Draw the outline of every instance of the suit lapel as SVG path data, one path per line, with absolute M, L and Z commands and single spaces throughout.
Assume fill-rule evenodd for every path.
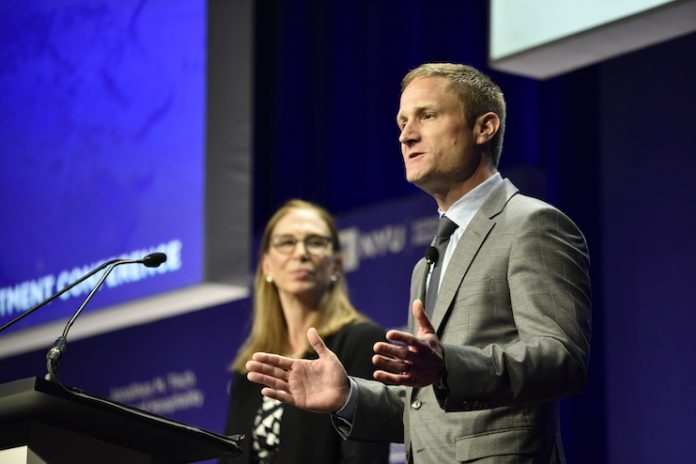
M 477 253 L 489 235 L 496 223 L 495 218 L 503 209 L 509 199 L 519 191 L 509 180 L 505 179 L 503 183 L 495 189 L 473 218 L 460 239 L 448 265 L 441 284 L 431 321 L 437 333 L 440 333 L 440 327 L 446 319 L 452 308 L 452 303 L 464 277 Z

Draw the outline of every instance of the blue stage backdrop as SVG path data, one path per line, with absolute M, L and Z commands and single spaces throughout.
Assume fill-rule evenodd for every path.
M 4 1 L 0 7 L 0 34 L 2 38 L 0 80 L 3 95 L 0 116 L 0 215 L 3 219 L 0 236 L 0 324 L 8 321 L 112 257 L 140 257 L 155 250 L 167 253 L 169 261 L 156 270 L 133 265 L 116 268 L 89 310 L 202 282 L 205 139 L 206 0 L 103 1 L 83 0 L 32 2 Z M 95 276 L 55 301 L 50 308 L 22 321 L 15 329 L 65 317 L 76 308 L 99 276 Z
M 203 91 L 192 69 L 204 66 L 202 18 L 204 5 L 189 1 L 116 2 L 76 0 L 83 8 L 65 7 L 65 3 L 5 1 L 0 7 L 0 82 L 4 91 L 0 114 L 0 253 L 0 323 L 56 286 L 61 275 L 76 274 L 111 256 L 149 252 L 163 246 L 179 248 L 181 267 L 106 289 L 94 300 L 95 308 L 139 287 L 146 294 L 200 279 L 200 265 L 189 254 L 198 248 L 201 184 L 185 176 L 200 169 L 197 162 L 178 168 L 199 155 L 200 127 L 171 120 L 183 111 L 195 116 Z M 539 196 L 569 212 L 587 235 L 592 259 L 594 332 L 588 387 L 581 395 L 563 401 L 562 430 L 569 463 L 621 463 L 689 462 L 695 408 L 692 335 L 695 320 L 691 293 L 696 227 L 689 205 L 696 189 L 693 121 L 696 35 L 692 35 L 543 82 L 492 72 L 506 93 L 510 112 L 501 170 L 525 192 Z M 254 228 L 258 233 L 274 209 L 292 196 L 317 201 L 337 215 L 346 252 L 350 290 L 357 307 L 388 328 L 406 322 L 408 278 L 434 219 L 434 204 L 404 181 L 394 116 L 398 103 L 398 81 L 406 70 L 428 60 L 465 62 L 486 69 L 485 1 L 351 0 L 293 2 L 266 0 L 256 3 Z M 227 405 L 228 366 L 247 331 L 251 302 L 247 299 L 176 317 L 71 342 L 59 373 L 65 383 L 216 431 L 221 431 Z M 44 373 L 46 348 L 0 360 L 0 382 Z M 62 301 L 26 323 L 45 317 L 64 317 L 81 299 Z M 63 256 L 59 262 L 37 259 L 39 250 Z M 175 65 L 169 52 L 176 49 L 190 57 Z M 99 54 L 82 47 L 89 40 L 101 46 Z M 150 8 L 156 5 L 169 13 L 155 19 Z M 137 151 L 130 143 L 138 139 L 150 148 Z M 220 194 L 216 199 L 225 207 L 234 197 Z M 164 52 L 151 53 L 155 43 L 165 45 Z M 33 195 L 40 207 L 29 206 Z M 162 24 L 174 18 L 176 26 Z

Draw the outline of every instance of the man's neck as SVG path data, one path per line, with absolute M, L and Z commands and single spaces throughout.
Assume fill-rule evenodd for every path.
M 480 166 L 475 172 L 464 181 L 452 186 L 448 189 L 440 192 L 434 192 L 430 194 L 436 201 L 440 211 L 445 212 L 458 200 L 484 182 L 498 172 L 494 167 L 486 168 Z

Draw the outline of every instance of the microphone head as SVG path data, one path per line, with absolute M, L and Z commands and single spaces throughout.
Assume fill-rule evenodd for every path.
M 159 267 L 163 263 L 167 261 L 167 257 L 165 253 L 160 252 L 157 252 L 146 255 L 142 260 L 143 264 L 147 267 Z
M 438 249 L 432 246 L 428 246 L 425 251 L 424 257 L 428 263 L 428 264 L 432 264 L 437 263 L 437 262 L 439 258 L 439 254 Z

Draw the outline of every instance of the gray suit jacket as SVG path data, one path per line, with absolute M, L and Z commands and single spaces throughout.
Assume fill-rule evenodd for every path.
M 447 375 L 443 392 L 431 386 L 421 389 L 386 386 L 377 382 L 358 379 L 359 398 L 352 426 L 347 434 L 350 438 L 397 441 L 404 440 L 408 461 L 418 463 L 483 462 L 508 463 L 558 463 L 564 460 L 559 430 L 558 398 L 579 392 L 585 384 L 590 345 L 590 299 L 589 258 L 584 237 L 572 221 L 558 210 L 540 201 L 520 194 L 506 179 L 491 195 L 470 223 L 459 242 L 444 276 L 431 320 L 444 346 Z M 412 273 L 411 300 L 423 298 L 427 264 L 421 259 Z M 414 332 L 414 322 L 409 315 L 409 329 Z

